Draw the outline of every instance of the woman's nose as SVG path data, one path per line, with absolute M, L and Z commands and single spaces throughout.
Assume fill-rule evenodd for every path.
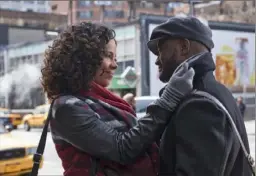
M 111 64 L 111 68 L 113 69 L 117 69 L 118 67 L 118 65 L 116 61 L 113 61 Z

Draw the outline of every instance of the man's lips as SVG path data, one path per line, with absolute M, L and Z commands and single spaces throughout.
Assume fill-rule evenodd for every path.
M 158 71 L 161 72 L 162 72 L 162 67 L 158 66 Z

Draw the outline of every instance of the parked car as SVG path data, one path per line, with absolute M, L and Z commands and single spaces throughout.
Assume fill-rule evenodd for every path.
M 146 109 L 149 104 L 158 98 L 160 97 L 154 96 L 142 96 L 140 97 L 135 97 L 136 105 L 136 114 L 138 119 L 146 115 Z
M 30 131 L 31 128 L 42 128 L 44 126 L 50 106 L 49 104 L 45 104 L 43 105 L 37 106 L 32 114 L 28 114 L 23 117 L 23 122 L 24 128 L 26 131 Z
M 24 174 L 28 174 L 32 171 L 33 161 L 33 156 L 35 152 L 36 154 L 37 144 L 35 143 L 29 142 L 27 141 L 19 135 L 19 136 L 12 134 L 11 131 L 12 130 L 11 126 L 6 125 L 5 127 L 1 122 L 0 125 L 0 175 L 7 176 L 14 176 Z M 43 160 L 41 160 L 40 167 L 41 168 L 43 164 Z

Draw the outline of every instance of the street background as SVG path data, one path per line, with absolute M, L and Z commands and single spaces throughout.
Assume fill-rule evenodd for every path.
M 43 168 L 39 170 L 39 174 L 40 176 L 44 176 L 48 175 L 51 176 L 56 175 L 54 176 L 59 176 L 63 175 L 63 170 L 61 164 L 61 162 L 55 150 L 55 147 L 52 140 L 50 131 L 48 133 L 47 140 L 44 155 L 44 163 Z M 251 154 L 255 159 L 255 120 L 247 120 L 249 121 L 245 121 L 245 124 L 248 136 Z M 17 130 L 11 132 L 17 134 L 15 135 L 20 135 L 32 141 L 39 141 L 42 130 L 43 129 L 33 129 L 29 132 L 24 131 L 23 127 L 22 126 Z
M 42 88 L 40 81 L 42 64 L 44 59 L 45 50 L 51 45 L 58 35 L 69 25 L 84 22 L 102 23 L 114 29 L 116 33 L 117 49 L 117 61 L 118 67 L 108 88 L 112 92 L 121 97 L 128 93 L 135 94 L 136 102 L 139 106 L 137 116 L 141 117 L 146 113 L 144 108 L 158 96 L 159 91 L 164 85 L 158 78 L 158 71 L 155 65 L 156 56 L 147 49 L 147 42 L 153 29 L 161 23 L 174 16 L 184 17 L 189 16 L 195 16 L 212 29 L 212 36 L 215 46 L 211 52 L 216 66 L 215 76 L 216 80 L 228 87 L 235 98 L 243 97 L 246 110 L 244 117 L 252 156 L 255 158 L 255 40 L 255 30 L 256 18 L 255 1 L 229 1 L 225 0 L 204 2 L 196 0 L 178 1 L 157 0 L 153 1 L 100 1 L 68 0 L 64 1 L 23 0 L 19 1 L 0 1 L 0 123 L 13 125 L 14 128 L 18 125 L 18 129 L 13 129 L 11 133 L 15 136 L 21 136 L 17 140 L 7 143 L 10 139 L 0 141 L 0 157 L 5 156 L 7 160 L 0 160 L 0 176 L 7 172 L 14 172 L 22 170 L 20 158 L 16 156 L 14 151 L 27 146 L 22 143 L 24 138 L 36 146 L 41 135 L 42 129 L 34 129 L 33 127 L 43 126 L 49 107 L 48 100 Z M 44 176 L 62 175 L 63 171 L 60 160 L 57 155 L 49 132 L 44 155 L 44 167 L 39 171 L 39 175 Z M 15 156 L 19 163 L 12 160 Z M 0 138 L 6 135 L 0 133 Z M 13 167 L 9 167 L 11 160 Z

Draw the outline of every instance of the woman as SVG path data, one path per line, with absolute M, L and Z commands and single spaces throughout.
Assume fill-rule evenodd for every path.
M 157 100 L 148 108 L 146 116 L 137 122 L 135 119 L 135 113 L 129 104 L 106 89 L 110 83 L 117 67 L 116 54 L 116 44 L 114 31 L 101 25 L 83 22 L 77 25 L 72 26 L 60 34 L 51 47 L 47 50 L 42 71 L 42 84 L 47 95 L 52 101 L 53 105 L 50 114 L 52 115 L 51 126 L 51 131 L 58 155 L 61 158 L 65 176 L 85 176 L 89 175 L 106 176 L 140 176 L 143 174 L 146 176 L 153 176 L 157 175 L 157 162 L 158 152 L 157 147 L 154 141 L 159 140 L 161 134 L 170 117 L 171 113 L 177 105 L 180 99 L 192 90 L 192 82 L 194 74 L 192 69 L 188 71 L 187 65 L 183 66 L 172 78 L 169 82 L 161 98 Z M 179 88 L 183 85 L 182 92 Z

